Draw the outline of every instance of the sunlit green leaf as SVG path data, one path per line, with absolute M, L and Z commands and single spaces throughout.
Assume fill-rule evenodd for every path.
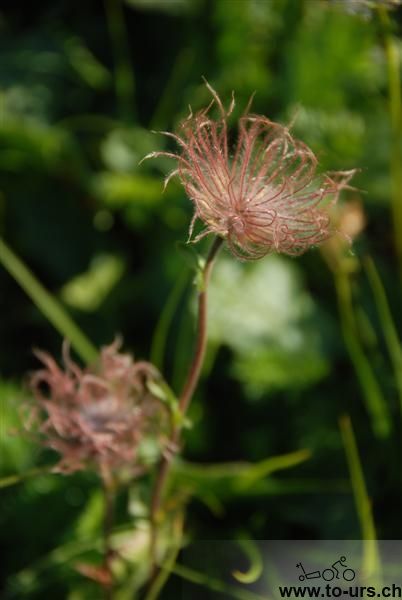
M 290 468 L 307 460 L 311 456 L 308 450 L 303 450 L 281 456 L 269 458 L 256 464 L 248 463 L 229 463 L 206 465 L 200 465 L 177 460 L 173 466 L 173 480 L 182 487 L 189 490 L 190 494 L 194 494 L 206 498 L 214 496 L 220 499 L 231 498 L 248 493 L 252 495 L 260 482 L 275 472 Z
M 65 49 L 71 65 L 85 82 L 96 89 L 101 89 L 107 86 L 111 79 L 110 74 L 106 68 L 82 42 L 78 37 L 70 37 L 65 44 Z
M 91 312 L 96 310 L 99 307 L 122 277 L 125 268 L 123 260 L 118 256 L 102 254 L 94 258 L 87 272 L 79 275 L 64 285 L 61 291 L 61 296 L 64 301 L 71 306 L 78 309 Z

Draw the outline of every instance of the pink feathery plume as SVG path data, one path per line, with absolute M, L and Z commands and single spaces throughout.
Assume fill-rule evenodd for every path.
M 248 113 L 241 117 L 238 124 L 238 137 L 233 152 L 229 144 L 227 120 L 234 108 L 234 98 L 226 111 L 215 89 L 206 83 L 214 99 L 208 107 L 182 121 L 178 135 L 167 132 L 161 132 L 175 139 L 179 147 L 178 153 L 154 152 L 144 158 L 149 158 L 162 155 L 177 159 L 177 168 L 166 178 L 165 186 L 173 175 L 179 176 L 188 196 L 194 204 L 194 214 L 190 227 L 190 240 L 193 234 L 194 224 L 197 218 L 203 222 L 204 228 L 192 241 L 197 241 L 211 233 L 224 238 L 233 254 L 242 259 L 256 259 L 273 252 L 298 255 L 329 238 L 335 231 L 330 219 L 330 208 L 337 200 L 340 191 L 347 187 L 354 170 L 316 175 L 317 157 L 304 143 L 293 138 L 289 129 L 262 116 Z M 220 115 L 217 119 L 210 118 L 209 113 L 213 104 L 217 105 Z

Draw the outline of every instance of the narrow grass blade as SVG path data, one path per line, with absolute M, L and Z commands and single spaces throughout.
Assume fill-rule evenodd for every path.
M 186 268 L 177 280 L 168 298 L 162 311 L 158 322 L 156 326 L 151 346 L 150 359 L 153 364 L 163 371 L 163 367 L 167 341 L 169 330 L 177 308 L 188 280 L 188 272 Z
M 37 307 L 59 332 L 62 336 L 67 338 L 70 342 L 72 346 L 84 361 L 88 363 L 93 362 L 97 356 L 97 350 L 85 335 L 74 322 L 54 296 L 49 293 L 36 278 L 33 274 L 7 245 L 0 237 L 0 262 L 9 273 L 18 283 L 31 299 Z
M 350 475 L 356 509 L 360 525 L 362 538 L 364 542 L 363 549 L 362 569 L 365 577 L 372 577 L 380 574 L 380 562 L 375 524 L 373 518 L 371 501 L 368 494 L 365 482 L 364 475 L 355 438 L 350 418 L 347 414 L 340 418 L 339 424 Z
M 335 278 L 342 329 L 344 340 L 354 367 L 365 399 L 367 410 L 371 418 L 372 426 L 373 430 L 377 437 L 382 438 L 388 437 L 391 430 L 391 421 L 387 404 L 369 360 L 364 351 L 358 333 L 352 299 L 352 292 L 348 274 L 341 271 L 335 274 Z
M 43 468 L 35 468 L 22 473 L 15 474 L 0 478 L 0 489 L 12 486 L 23 482 L 28 479 L 42 475 L 51 474 L 50 467 Z
M 386 293 L 377 269 L 373 260 L 370 257 L 365 260 L 365 267 L 373 293 L 381 323 L 382 329 L 394 370 L 400 400 L 401 414 L 402 416 L 402 347 L 389 305 Z

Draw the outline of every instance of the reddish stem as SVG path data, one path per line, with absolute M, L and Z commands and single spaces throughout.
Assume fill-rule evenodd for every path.
M 207 298 L 208 286 L 215 258 L 223 242 L 222 238 L 216 237 L 209 251 L 202 273 L 202 277 L 201 286 L 198 295 L 198 308 L 197 335 L 194 356 L 189 370 L 188 375 L 179 399 L 179 407 L 182 417 L 186 414 L 194 392 L 199 380 L 204 360 L 207 340 Z M 162 458 L 156 480 L 151 505 L 151 553 L 155 572 L 155 561 L 158 513 L 161 502 L 163 490 L 169 471 L 171 463 L 171 457 L 167 455 Z M 181 427 L 178 423 L 173 429 L 170 440 L 171 447 L 176 448 L 180 441 Z

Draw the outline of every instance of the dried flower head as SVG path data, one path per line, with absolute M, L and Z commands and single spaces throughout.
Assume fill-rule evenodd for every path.
M 106 481 L 115 470 L 125 466 L 133 474 L 138 474 L 145 469 L 138 456 L 138 448 L 145 435 L 152 434 L 162 443 L 163 433 L 167 425 L 166 407 L 149 391 L 149 381 L 157 382 L 160 378 L 158 371 L 148 362 L 135 362 L 130 355 L 119 352 L 120 340 L 101 350 L 99 363 L 96 367 L 84 370 L 71 360 L 67 345 L 63 344 L 63 359 L 65 370 L 61 369 L 50 355 L 40 351 L 35 352 L 45 367 L 30 375 L 29 385 L 34 394 L 35 404 L 30 413 L 31 419 L 30 429 L 36 423 L 43 444 L 57 451 L 61 456 L 61 460 L 56 467 L 56 471 L 67 473 L 92 467 L 97 469 Z
M 237 142 L 231 154 L 228 136 L 228 118 L 234 109 L 234 99 L 226 111 L 214 88 L 207 84 L 213 98 L 210 105 L 196 114 L 192 114 L 181 124 L 179 136 L 165 131 L 161 133 L 174 138 L 181 150 L 176 154 L 167 152 L 152 152 L 146 158 L 162 155 L 176 158 L 178 165 L 165 181 L 165 186 L 172 176 L 178 175 L 195 208 L 194 216 L 190 228 L 191 239 L 196 218 L 204 222 L 205 228 L 193 241 L 197 241 L 209 233 L 213 233 L 226 239 L 228 246 L 235 255 L 244 259 L 256 259 L 272 252 L 299 255 L 311 247 L 324 241 L 333 233 L 329 215 L 330 205 L 336 202 L 340 190 L 346 187 L 354 171 L 316 175 L 317 160 L 313 152 L 303 143 L 293 138 L 288 128 L 273 122 L 263 116 L 246 113 L 239 120 Z M 216 121 L 208 115 L 213 104 L 218 107 L 220 115 Z

